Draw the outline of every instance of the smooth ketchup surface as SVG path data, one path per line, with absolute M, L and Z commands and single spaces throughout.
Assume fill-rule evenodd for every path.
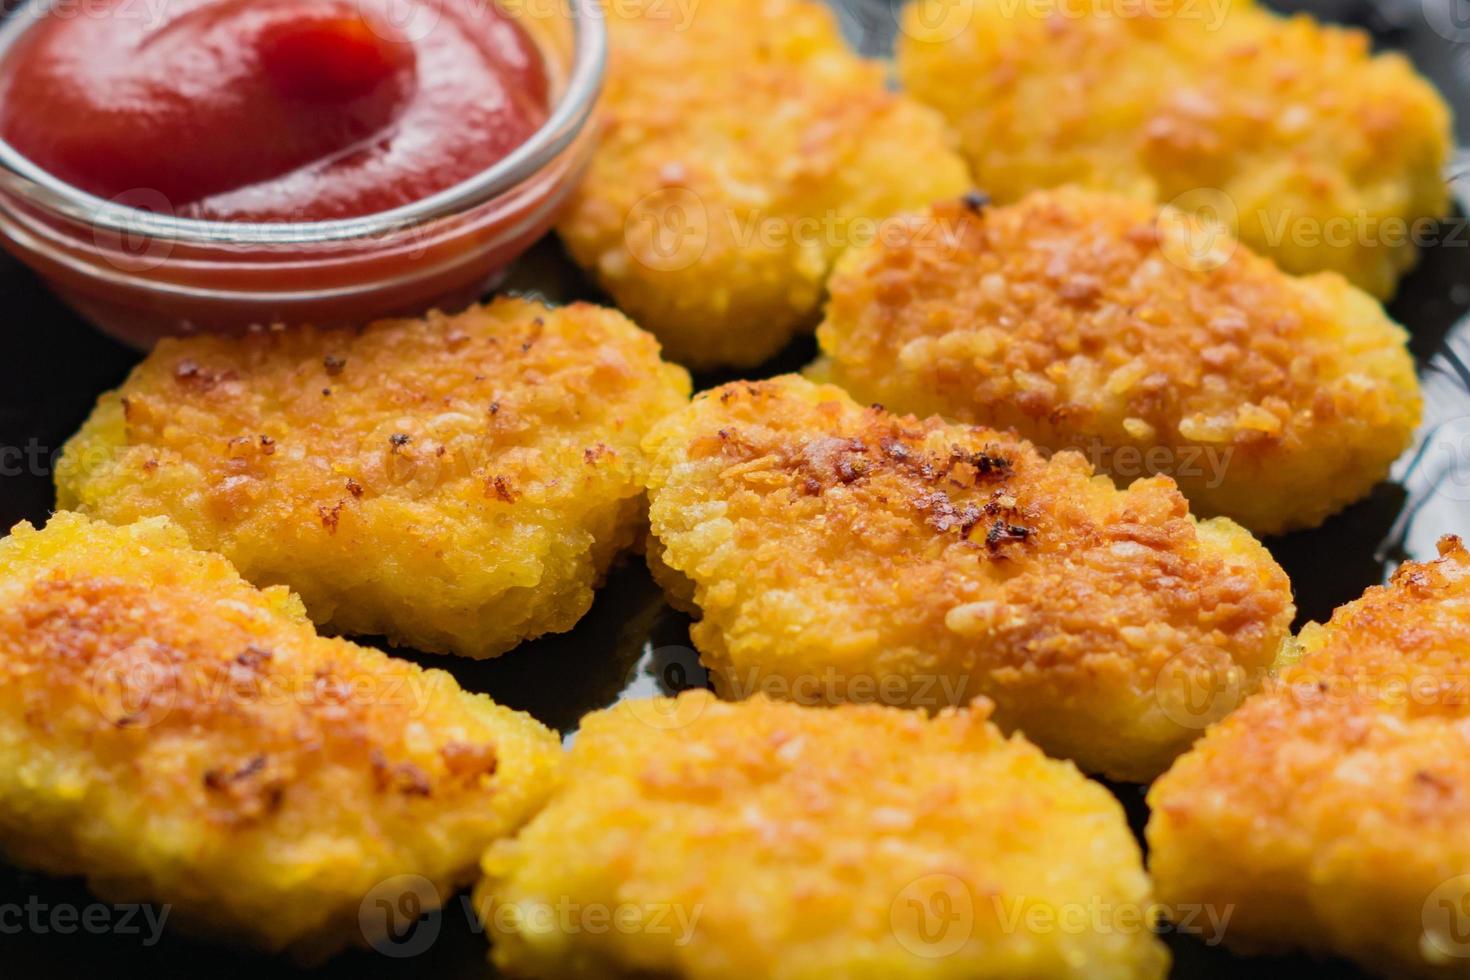
M 489 0 L 170 0 L 153 6 L 130 0 L 94 0 L 85 15 L 48 13 L 22 35 L 0 63 L 0 135 L 33 163 L 66 182 L 99 196 L 189 217 L 228 221 L 308 221 L 359 216 L 411 203 L 467 179 L 506 156 L 531 136 L 547 116 L 548 80 L 542 55 L 527 33 Z

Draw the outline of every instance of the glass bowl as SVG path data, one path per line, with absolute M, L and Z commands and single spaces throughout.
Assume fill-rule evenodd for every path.
M 140 189 L 107 201 L 57 180 L 0 139 L 0 244 L 36 271 L 65 302 L 106 333 L 138 346 L 148 346 L 161 336 L 201 332 L 238 332 L 255 325 L 307 323 L 329 326 L 466 306 L 490 288 L 504 268 L 547 231 L 589 160 L 595 138 L 593 117 L 605 70 L 607 38 L 598 0 L 541 0 L 502 7 L 528 29 L 546 57 L 553 104 L 545 123 L 521 146 L 486 170 L 436 194 L 395 209 L 347 219 L 294 222 L 211 221 L 173 216 L 160 195 Z M 13 12 L 0 27 L 0 58 L 29 25 L 31 2 Z

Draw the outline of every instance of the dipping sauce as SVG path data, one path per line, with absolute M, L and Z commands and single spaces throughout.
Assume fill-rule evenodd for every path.
M 484 171 L 531 137 L 548 115 L 548 73 L 540 51 L 526 31 L 490 0 L 167 0 L 157 5 L 128 0 L 92 0 L 83 16 L 60 4 L 25 32 L 0 63 L 0 135 L 33 163 L 75 187 L 107 199 L 129 194 L 126 204 L 188 217 L 225 221 L 312 221 L 361 216 L 417 201 Z

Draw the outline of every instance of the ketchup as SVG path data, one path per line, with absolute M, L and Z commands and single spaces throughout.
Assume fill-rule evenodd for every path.
M 107 199 L 144 189 L 161 196 L 179 216 L 225 221 L 310 221 L 360 216 L 413 202 L 465 180 L 505 157 L 534 133 L 548 114 L 549 85 L 545 63 L 530 36 L 490 0 L 171 0 L 149 5 L 132 0 L 93 0 L 85 15 L 49 13 L 23 34 L 0 64 L 0 136 L 39 167 L 72 185 Z

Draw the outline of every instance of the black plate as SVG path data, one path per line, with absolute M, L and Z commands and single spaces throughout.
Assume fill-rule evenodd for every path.
M 1470 243 L 1464 221 L 1456 218 L 1403 284 L 1389 311 L 1411 330 L 1426 395 L 1426 420 L 1415 448 L 1395 468 L 1394 481 L 1318 529 L 1266 541 L 1294 582 L 1301 620 L 1320 619 L 1383 578 L 1403 557 L 1430 558 L 1440 534 L 1470 529 Z M 107 975 L 220 979 L 272 975 L 325 978 L 489 977 L 486 942 L 461 901 L 423 919 L 399 946 L 347 952 L 315 972 L 296 971 L 290 963 L 190 941 L 166 931 L 157 939 L 147 916 L 98 903 L 76 880 L 58 880 L 0 866 L 0 974 L 19 977 Z M 407 654 L 423 664 L 449 669 L 464 684 L 569 733 L 583 714 L 630 694 L 643 696 L 703 684 L 704 676 L 688 643 L 687 620 L 667 607 L 640 564 L 616 569 L 590 614 L 570 633 L 528 643 L 496 661 L 480 662 Z M 139 356 L 86 327 L 16 263 L 0 254 L 0 297 L 6 323 L 0 342 L 0 528 L 24 519 L 44 523 L 52 504 L 51 463 L 65 440 L 79 426 L 99 393 L 119 383 Z M 1405 49 L 1456 105 L 1459 142 L 1470 139 L 1470 38 L 1470 2 L 1462 0 L 1383 0 L 1379 3 L 1308 0 L 1286 6 L 1368 27 L 1382 45 Z M 1192 938 L 1166 935 L 1175 955 L 1174 978 L 1353 978 L 1361 975 L 1346 965 L 1295 958 L 1241 959 Z M 559 300 L 600 297 L 547 240 L 518 265 L 506 287 Z M 889 0 L 841 0 L 848 35 L 868 54 L 887 50 L 895 26 Z M 802 366 L 815 350 L 809 337 L 752 375 L 766 376 Z M 1140 787 L 1114 786 L 1138 831 L 1146 817 Z M 728 379 L 702 376 L 699 388 Z

